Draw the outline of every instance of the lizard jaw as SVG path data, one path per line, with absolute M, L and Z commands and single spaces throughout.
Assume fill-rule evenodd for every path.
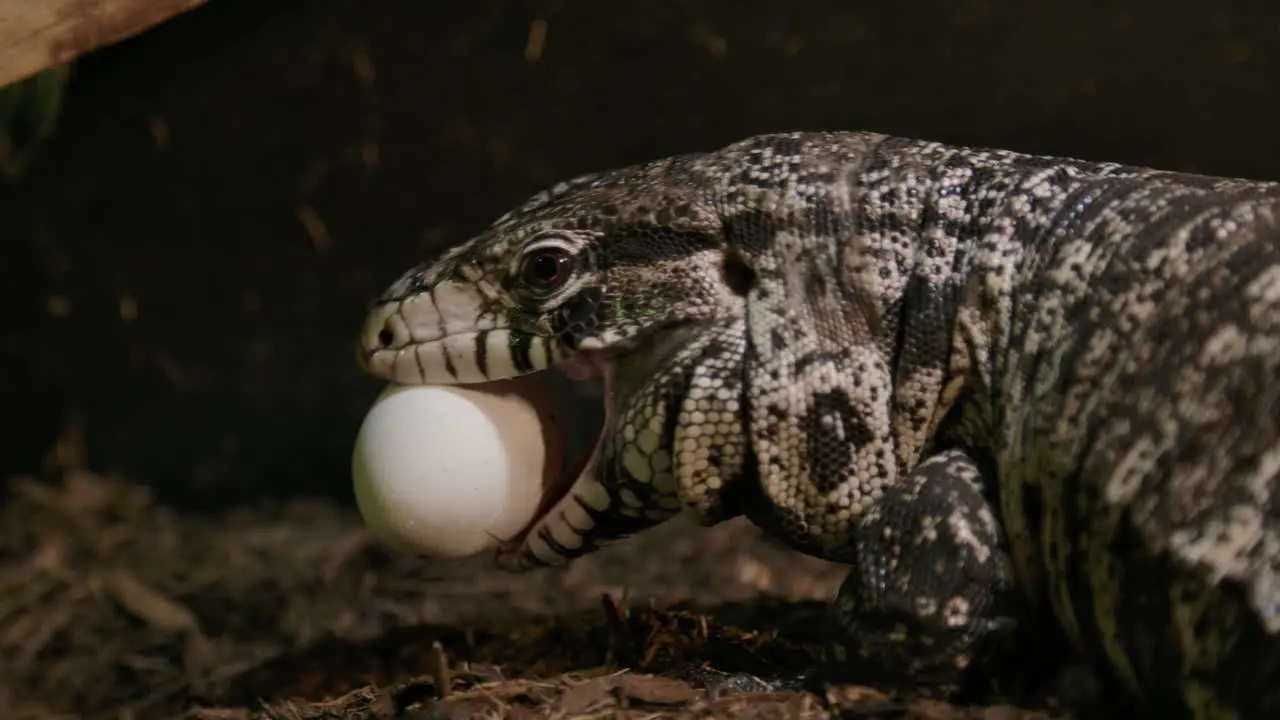
M 553 388 L 551 395 L 558 398 L 571 393 L 579 403 L 566 403 L 565 409 L 574 414 L 581 410 L 580 402 L 598 393 L 603 411 L 603 421 L 591 424 L 595 436 L 587 443 L 566 442 L 569 460 L 556 480 L 543 489 L 542 499 L 534 516 L 518 534 L 501 542 L 495 555 L 495 563 L 504 570 L 517 571 L 562 564 L 609 542 L 603 539 L 588 540 L 588 533 L 596 527 L 597 519 L 611 504 L 610 495 L 599 479 L 598 470 L 604 436 L 614 425 L 614 365 L 600 352 L 579 352 L 549 369 L 522 376 L 530 381 L 547 381 L 555 384 L 556 376 L 567 379 L 574 388 Z M 563 418 L 566 426 L 578 418 Z
M 499 547 L 495 559 L 497 566 L 513 571 L 560 565 L 660 524 L 683 511 L 691 511 L 706 525 L 724 519 L 710 496 L 697 496 L 692 503 L 682 496 L 681 477 L 670 439 L 680 409 L 671 399 L 672 385 L 652 376 L 655 364 L 686 345 L 687 334 L 674 331 L 656 339 L 603 350 L 577 351 L 548 370 L 526 374 L 530 378 L 569 379 L 570 389 L 544 394 L 555 398 L 574 393 L 572 379 L 579 377 L 602 379 L 601 420 L 591 426 L 596 430 L 589 450 L 578 455 L 558 480 L 545 488 L 539 511 L 525 529 Z M 696 456 L 685 471 L 698 470 Z M 572 441 L 564 443 L 572 457 Z M 580 413 L 580 406 L 568 410 Z M 709 503 L 707 510 L 697 503 Z

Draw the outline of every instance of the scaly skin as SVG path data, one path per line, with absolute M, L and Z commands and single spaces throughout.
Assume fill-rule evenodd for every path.
M 574 377 L 604 374 L 608 417 L 595 455 L 523 534 L 501 548 L 499 562 L 514 569 L 561 563 L 686 510 L 708 525 L 741 513 L 799 550 L 852 565 L 832 608 L 832 674 L 902 686 L 956 687 L 1017 620 L 1052 623 L 1085 656 L 1157 712 L 1199 718 L 1272 716 L 1280 710 L 1280 507 L 1273 492 L 1280 463 L 1280 189 L 1276 185 L 971 148 L 853 132 L 760 135 L 711 153 L 681 156 L 579 178 L 539 194 L 473 239 L 399 278 L 371 311 L 361 340 L 368 372 L 403 384 L 479 382 L 559 368 Z

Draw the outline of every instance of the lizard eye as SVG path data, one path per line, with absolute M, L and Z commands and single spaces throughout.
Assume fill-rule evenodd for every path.
M 556 289 L 566 282 L 574 271 L 574 258 L 569 252 L 561 248 L 542 248 L 531 253 L 523 259 L 520 273 L 521 279 L 526 286 L 534 290 L 544 292 Z

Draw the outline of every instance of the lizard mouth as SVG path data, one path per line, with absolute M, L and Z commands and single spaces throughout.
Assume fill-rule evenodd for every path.
M 504 328 L 476 329 L 476 307 L 481 303 L 465 288 L 441 284 L 429 292 L 405 297 L 397 287 L 369 313 L 356 351 L 359 364 L 370 375 L 399 384 L 489 385 L 491 389 L 519 394 L 538 411 L 547 453 L 544 468 L 530 468 L 528 482 L 541 482 L 533 517 L 511 537 L 496 537 L 495 564 L 510 571 L 561 564 L 654 525 L 676 513 L 677 508 L 670 451 L 661 450 L 661 428 L 638 428 L 652 457 L 640 456 L 641 467 L 635 467 L 632 439 L 618 438 L 619 448 L 612 443 L 628 412 L 639 373 L 653 359 L 647 354 L 634 355 L 635 346 L 581 349 L 565 354 L 552 337 L 520 333 Z M 648 413 L 641 419 L 650 424 L 657 419 Z
M 600 482 L 597 470 L 602 449 L 602 439 L 613 423 L 613 365 L 602 351 L 582 351 L 546 369 L 517 376 L 507 382 L 539 386 L 523 394 L 539 403 L 539 413 L 557 436 L 562 450 L 561 457 L 548 456 L 552 466 L 544 476 L 540 501 L 532 518 L 516 535 L 501 540 L 495 555 L 495 563 L 507 570 L 520 570 L 562 564 L 603 544 L 600 523 L 610 504 L 609 494 Z

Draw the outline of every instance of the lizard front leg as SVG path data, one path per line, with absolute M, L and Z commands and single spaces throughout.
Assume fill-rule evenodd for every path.
M 981 493 L 977 466 L 961 452 L 948 452 L 921 463 L 919 458 L 932 433 L 948 373 L 957 292 L 950 279 L 957 246 L 950 233 L 929 233 L 917 249 L 877 238 L 875 231 L 912 223 L 884 213 L 914 207 L 919 194 L 906 193 L 868 213 L 866 194 L 880 191 L 851 179 L 850 167 L 801 153 L 788 137 L 762 140 L 736 162 L 750 167 L 723 176 L 751 180 L 726 184 L 721 202 L 730 248 L 725 267 L 737 268 L 746 302 L 745 400 L 759 487 L 744 509 L 750 519 L 802 551 L 853 566 L 832 611 L 832 677 L 949 690 L 981 641 L 999 626 L 997 600 L 1010 585 L 994 513 Z M 896 187 L 923 187 L 918 166 L 897 167 Z
M 867 340 L 874 322 L 853 312 L 835 313 L 836 301 L 822 296 L 822 276 L 812 277 L 806 293 L 777 290 L 763 271 L 756 292 L 801 300 L 777 303 L 756 302 L 748 305 L 749 346 L 747 376 L 753 394 L 747 398 L 759 479 L 759 501 L 747 504 L 747 516 L 803 551 L 853 565 L 831 611 L 831 639 L 826 678 L 947 695 L 959 690 L 977 653 L 1007 627 L 1003 600 L 1012 592 L 1012 575 L 993 508 L 982 492 L 981 474 L 975 462 L 961 451 L 948 451 L 911 466 L 901 459 L 894 417 L 894 371 L 877 344 Z
M 861 515 L 852 536 L 854 563 L 829 610 L 828 656 L 824 673 L 828 680 L 868 683 L 900 689 L 926 689 L 950 694 L 960 689 L 966 669 L 1013 627 L 1010 600 L 1013 580 L 993 508 L 982 493 L 980 469 L 964 451 L 950 450 L 930 457 L 885 490 L 880 498 Z

